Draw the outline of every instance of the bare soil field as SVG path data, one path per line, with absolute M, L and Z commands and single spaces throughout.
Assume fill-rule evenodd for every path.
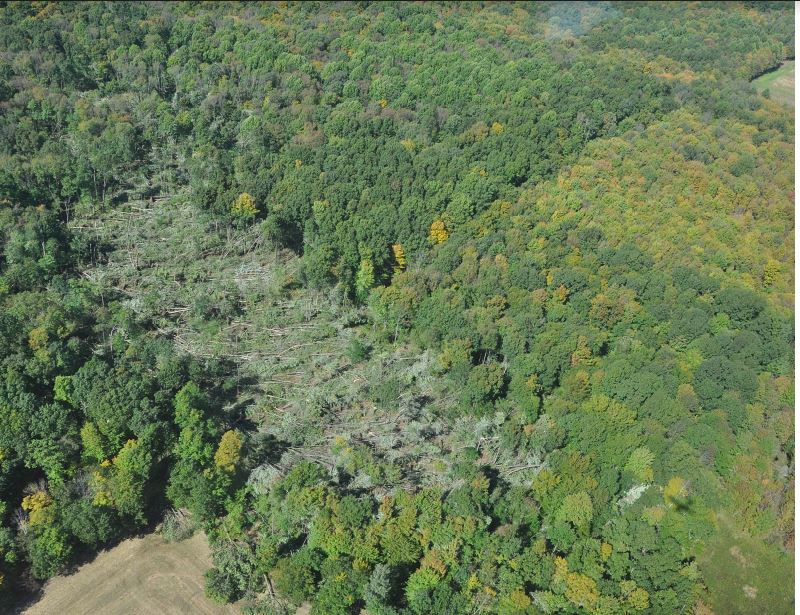
M 238 607 L 217 605 L 205 597 L 203 587 L 203 572 L 210 567 L 210 553 L 205 536 L 199 532 L 190 539 L 175 543 L 167 543 L 157 534 L 125 541 L 111 550 L 101 553 L 91 562 L 83 566 L 72 575 L 57 577 L 48 582 L 39 601 L 23 611 L 24 615 L 124 615 L 161 614 L 223 615 L 239 613 Z

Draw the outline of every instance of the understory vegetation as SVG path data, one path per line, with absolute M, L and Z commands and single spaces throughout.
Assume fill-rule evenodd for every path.
M 794 6 L 783 2 L 710 3 L 76 3 L 16 2 L 0 4 L 0 603 L 10 605 L 93 553 L 159 524 L 170 541 L 204 530 L 214 553 L 205 593 L 220 603 L 239 601 L 250 615 L 286 614 L 309 602 L 312 615 L 730 613 L 791 612 L 794 537 L 794 111 L 758 93 L 749 81 L 794 56 Z

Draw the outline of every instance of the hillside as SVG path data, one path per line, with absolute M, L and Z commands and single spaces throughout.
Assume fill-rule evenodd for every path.
M 795 601 L 788 579 L 794 564 L 794 109 L 764 84 L 767 73 L 795 54 L 791 3 L 29 3 L 0 5 L 0 605 L 21 604 L 51 578 L 33 612 L 96 610 L 184 612 L 187 608 L 277 615 L 309 608 L 312 615 L 739 613 L 789 613 Z M 162 522 L 169 540 L 199 528 L 208 539 L 211 560 L 191 561 L 203 538 L 163 545 L 157 536 L 126 540 Z M 99 564 L 129 556 L 131 568 L 95 582 Z

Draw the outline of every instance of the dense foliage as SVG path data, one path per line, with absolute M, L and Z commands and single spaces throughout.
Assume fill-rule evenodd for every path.
M 771 576 L 792 568 L 794 481 L 793 112 L 757 94 L 747 81 L 794 55 L 793 10 L 789 3 L 180 3 L 29 3 L 0 5 L 0 599 L 10 600 L 92 552 L 164 519 L 164 536 L 180 539 L 198 525 L 214 548 L 206 594 L 220 602 L 240 600 L 251 613 L 287 613 L 308 601 L 314 614 L 675 613 L 729 603 L 738 591 L 717 574 L 719 545 L 740 534 L 766 542 Z M 768 593 L 748 605 L 763 612 Z

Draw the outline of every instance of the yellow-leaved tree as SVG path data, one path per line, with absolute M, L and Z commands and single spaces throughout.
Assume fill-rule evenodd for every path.
M 254 198 L 251 194 L 244 192 L 239 195 L 231 206 L 231 212 L 235 215 L 242 218 L 254 218 L 259 212 Z
M 228 474 L 233 474 L 240 459 L 242 444 L 242 438 L 238 431 L 234 430 L 228 430 L 222 436 L 217 450 L 214 457 L 214 461 L 217 468 Z
M 434 244 L 440 244 L 447 240 L 449 234 L 442 219 L 437 219 L 431 224 L 429 236 L 429 240 Z
M 680 507 L 685 505 L 688 492 L 686 481 L 680 477 L 672 477 L 663 489 L 663 497 L 665 502 L 671 507 Z
M 769 259 L 764 269 L 763 278 L 763 283 L 765 287 L 772 286 L 779 278 L 781 266 L 779 262 L 774 259 Z
M 53 502 L 53 498 L 44 491 L 38 491 L 33 494 L 24 497 L 22 501 L 22 508 L 29 512 L 29 522 L 31 526 L 46 524 L 51 523 L 55 518 L 55 512 L 52 506 Z
M 407 263 L 405 253 L 403 247 L 400 243 L 397 243 L 392 245 L 393 254 L 395 259 L 395 263 L 393 269 L 393 273 L 399 273 L 405 270 Z

